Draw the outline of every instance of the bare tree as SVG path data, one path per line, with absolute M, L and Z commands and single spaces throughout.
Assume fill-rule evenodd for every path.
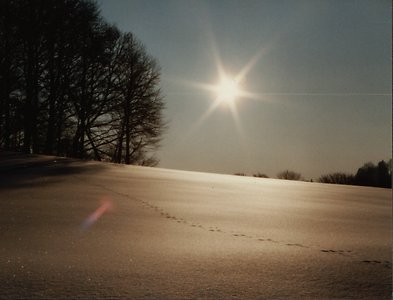
M 121 51 L 118 57 L 118 99 L 117 108 L 115 111 L 115 119 L 118 120 L 116 131 L 117 135 L 114 154 L 111 160 L 118 163 L 152 165 L 158 163 L 151 154 L 158 147 L 161 137 L 162 132 L 165 127 L 162 116 L 162 111 L 164 107 L 158 86 L 160 76 L 160 72 L 154 59 L 147 55 L 145 49 L 136 39 L 132 34 L 128 33 L 120 37 L 118 47 Z
M 317 180 L 322 183 L 341 184 L 354 184 L 354 176 L 351 174 L 342 173 L 338 172 L 335 172 L 335 173 L 323 175 Z
M 262 178 L 269 178 L 266 174 L 258 172 L 258 173 L 253 175 L 253 177 Z
M 165 126 L 162 118 L 163 102 L 159 89 L 160 71 L 154 59 L 147 54 L 144 48 L 131 33 L 122 33 L 114 26 L 108 25 L 100 16 L 96 2 L 85 0 L 39 0 L 35 1 L 7 0 L 0 2 L 0 97 L 0 147 L 14 150 L 23 149 L 30 152 L 64 155 L 76 157 L 112 160 L 120 163 L 150 165 L 155 165 L 158 161 L 153 155 L 158 146 Z
M 301 174 L 293 171 L 285 170 L 287 171 L 283 171 L 277 174 L 277 178 L 279 179 L 294 180 L 302 180 Z
M 21 65 L 19 60 L 21 48 L 19 40 L 17 37 L 19 27 L 18 24 L 19 2 L 15 1 L 0 1 L 0 90 L 0 146 L 6 149 L 17 149 L 21 143 L 18 138 L 22 121 L 20 118 L 21 114 L 20 108 L 21 104 L 19 97 L 19 91 L 21 83 Z

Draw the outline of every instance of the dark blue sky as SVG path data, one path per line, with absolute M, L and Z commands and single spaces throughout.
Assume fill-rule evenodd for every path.
M 161 167 L 222 173 L 244 172 L 250 174 L 261 172 L 273 177 L 281 170 L 291 169 L 300 172 L 308 179 L 333 171 L 355 172 L 365 162 L 391 158 L 391 71 L 391 2 L 381 0 L 295 1 L 291 0 L 199 1 L 148 1 L 117 1 L 99 0 L 102 14 L 110 23 L 116 23 L 121 30 L 133 32 L 161 66 L 162 78 L 161 86 L 167 108 L 164 114 L 170 125 L 158 154 Z M 228 107 L 221 105 L 200 121 L 215 99 L 215 94 L 198 87 L 192 83 L 214 84 L 218 81 L 217 63 L 218 57 L 227 73 L 236 75 L 256 54 L 260 54 L 241 83 L 241 88 L 253 94 L 255 99 L 241 98 L 236 101 L 237 121 Z

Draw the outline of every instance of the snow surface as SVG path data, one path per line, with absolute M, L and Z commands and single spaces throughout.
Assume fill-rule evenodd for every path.
M 392 294 L 392 221 L 391 190 L 385 189 L 288 181 L 191 172 L 90 162 L 44 156 L 22 155 L 2 152 L 0 156 L 0 298 L 65 299 L 390 299 Z

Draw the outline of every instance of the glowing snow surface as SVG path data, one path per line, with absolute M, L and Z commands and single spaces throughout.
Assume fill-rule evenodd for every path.
M 391 190 L 386 189 L 333 185 L 199 173 L 85 162 L 44 156 L 24 156 L 0 152 L 0 299 L 24 298 L 35 299 L 60 298 L 185 299 L 391 299 Z

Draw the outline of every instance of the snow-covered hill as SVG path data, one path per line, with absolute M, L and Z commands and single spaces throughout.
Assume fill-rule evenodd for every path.
M 390 299 L 392 284 L 391 268 L 392 242 L 391 190 L 375 188 L 334 185 L 190 172 L 82 161 L 44 156 L 28 156 L 0 152 L 0 299 L 25 298 L 144 299 Z

